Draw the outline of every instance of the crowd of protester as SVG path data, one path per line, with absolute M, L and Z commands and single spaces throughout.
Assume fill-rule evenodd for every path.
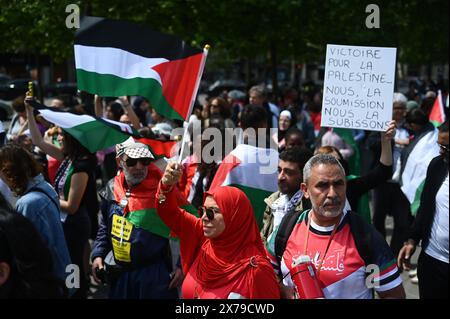
M 410 270 L 423 298 L 448 298 L 448 289 L 439 285 L 448 282 L 448 119 L 439 129 L 440 154 L 430 163 L 425 182 L 434 192 L 424 192 L 419 209 L 414 212 L 401 187 L 410 181 L 401 179 L 409 155 L 420 157 L 420 153 L 412 152 L 422 137 L 436 129 L 428 120 L 436 95 L 434 91 L 419 92 L 413 85 L 406 94 L 395 93 L 393 100 L 393 119 L 384 133 L 349 129 L 352 144 L 336 130 L 320 126 L 322 94 L 317 86 L 284 89 L 277 99 L 261 84 L 250 88 L 247 93 L 235 90 L 208 97 L 195 104 L 187 126 L 192 144 L 198 134 L 202 137 L 199 151 L 190 146 L 188 156 L 181 162 L 172 162 L 161 169 L 147 146 L 133 139 L 92 154 L 65 130 L 48 122 L 28 104 L 30 98 L 19 97 L 12 102 L 15 112 L 0 149 L 0 297 L 26 298 L 31 297 L 88 298 L 91 277 L 99 284 L 106 284 L 111 298 L 298 298 L 292 266 L 306 239 L 305 254 L 313 254 L 313 248 L 325 252 L 315 260 L 321 287 L 326 298 L 370 298 L 372 290 L 364 286 L 364 268 L 373 263 L 381 269 L 377 291 L 379 298 L 404 298 L 405 294 L 399 274 L 401 270 Z M 225 145 L 228 129 L 266 128 L 265 140 L 279 152 L 277 179 L 278 191 L 263 199 L 265 207 L 261 229 L 257 224 L 251 203 L 242 190 L 228 186 L 212 188 L 213 180 L 225 168 L 224 159 L 236 145 L 249 143 L 250 136 L 231 140 L 233 145 Z M 56 97 L 49 106 L 77 114 L 88 114 L 131 125 L 144 136 L 163 141 L 173 139 L 172 131 L 184 123 L 163 118 L 144 97 L 113 97 Z M 139 211 L 157 214 L 180 242 L 174 249 L 170 239 L 146 230 L 147 217 L 140 217 L 137 227 L 126 219 Z M 207 128 L 217 128 L 221 134 L 221 149 L 210 163 L 203 160 L 202 153 L 213 138 L 202 136 Z M 329 248 L 344 255 L 333 261 L 344 268 L 320 271 Z M 73 289 L 64 285 L 70 263 L 79 267 L 80 285 Z M 422 244 L 418 280 L 409 260 L 420 240 Z M 393 216 L 394 228 L 390 244 L 386 243 L 386 215 Z M 180 201 L 189 202 L 198 212 L 196 216 L 181 208 Z M 15 260 L 22 259 L 31 266 L 22 268 Z M 289 230 L 285 226 L 292 217 L 296 222 Z M 360 238 L 361 228 L 368 234 L 369 239 Z M 39 275 L 30 280 L 26 271 Z M 285 237 L 280 249 L 280 234 Z M 431 274 L 437 266 L 440 274 Z M 195 125 L 201 128 L 196 134 Z

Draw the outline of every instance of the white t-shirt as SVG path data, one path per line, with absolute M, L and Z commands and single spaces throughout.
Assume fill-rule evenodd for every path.
M 429 242 L 425 250 L 425 253 L 434 258 L 446 263 L 449 263 L 449 176 L 448 173 L 436 196 L 436 210 L 433 221 Z

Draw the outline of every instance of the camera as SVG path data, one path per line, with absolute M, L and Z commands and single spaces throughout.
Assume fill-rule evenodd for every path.
M 95 274 L 98 279 L 104 284 L 107 282 L 106 277 L 106 272 L 105 268 L 97 268 L 99 267 L 95 268 Z

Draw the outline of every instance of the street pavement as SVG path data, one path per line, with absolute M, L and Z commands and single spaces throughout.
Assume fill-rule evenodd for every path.
M 403 281 L 403 285 L 405 290 L 407 299 L 419 299 L 419 295 L 418 284 L 411 283 L 411 277 L 410 279 L 408 271 L 402 271 L 401 276 Z M 391 238 L 393 227 L 393 218 L 389 215 L 386 220 L 387 242 L 389 243 Z M 411 263 L 414 268 L 417 267 L 417 261 L 422 247 L 417 247 L 416 251 L 411 259 Z

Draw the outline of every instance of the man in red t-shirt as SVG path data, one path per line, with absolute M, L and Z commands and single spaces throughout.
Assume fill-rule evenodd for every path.
M 293 262 L 303 255 L 309 256 L 316 269 L 316 274 L 325 298 L 350 299 L 372 299 L 372 287 L 381 298 L 405 298 L 405 294 L 393 254 L 386 242 L 376 230 L 361 219 L 357 220 L 354 212 L 343 210 L 346 198 L 346 179 L 344 170 L 340 164 L 334 157 L 327 154 L 318 154 L 310 159 L 306 164 L 303 171 L 303 182 L 301 188 L 305 197 L 311 201 L 312 209 L 300 214 L 287 240 L 284 252 L 275 252 L 275 241 L 282 226 L 277 229 L 268 244 L 268 252 L 275 269 L 283 279 L 283 284 L 294 289 L 295 286 L 290 276 Z M 375 281 L 369 282 L 366 273 L 375 267 L 378 271 L 372 276 Z M 361 245 L 363 240 L 358 235 L 357 226 L 365 232 L 364 237 L 371 239 Z M 277 254 L 282 255 L 281 264 L 278 264 Z M 366 254 L 366 250 L 370 250 L 370 254 Z M 293 297 L 288 293 L 285 297 Z M 363 246 L 368 248 L 362 251 Z

